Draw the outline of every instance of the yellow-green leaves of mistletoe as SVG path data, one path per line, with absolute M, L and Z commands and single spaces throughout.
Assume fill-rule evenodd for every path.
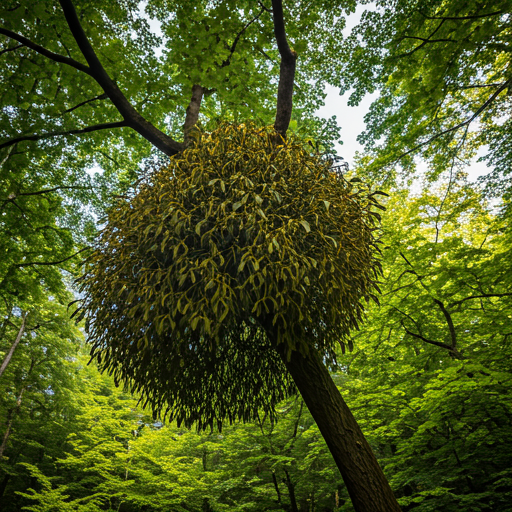
M 81 284 L 86 297 L 83 308 L 89 319 L 89 334 L 94 353 L 104 366 L 145 394 L 153 405 L 163 406 L 161 389 L 172 410 L 190 408 L 183 420 L 220 421 L 236 408 L 238 417 L 250 417 L 260 406 L 271 411 L 282 390 L 290 388 L 290 381 L 271 344 L 285 344 L 285 352 L 319 350 L 332 362 L 335 347 L 363 317 L 363 300 L 373 297 L 380 266 L 376 256 L 374 206 L 379 206 L 372 194 L 354 186 L 329 169 L 329 165 L 293 139 L 278 147 L 272 144 L 272 128 L 259 129 L 249 125 L 224 125 L 211 134 L 201 134 L 196 143 L 143 183 L 135 197 L 114 207 Z M 252 397 L 245 406 L 226 403 L 223 389 L 234 387 Z M 203 404 L 206 383 L 216 379 L 211 392 L 222 405 L 208 407 Z M 180 389 L 194 381 L 199 393 L 185 393 Z M 234 383 L 223 380 L 229 372 Z

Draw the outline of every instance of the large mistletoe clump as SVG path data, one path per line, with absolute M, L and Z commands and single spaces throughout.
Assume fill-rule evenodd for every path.
M 377 203 L 373 195 L 330 170 L 329 165 L 296 140 L 275 144 L 276 133 L 270 128 L 259 129 L 249 125 L 225 125 L 210 134 L 199 134 L 195 143 L 140 186 L 136 196 L 113 207 L 80 284 L 84 297 L 80 315 L 86 317 L 92 353 L 103 368 L 141 394 L 155 411 L 166 411 L 179 422 L 198 423 L 199 428 L 225 420 L 254 419 L 260 411 L 272 415 L 276 404 L 294 390 L 282 359 L 297 350 L 305 355 L 311 350 L 320 351 L 329 363 L 335 361 L 334 349 L 363 318 L 363 299 L 371 299 L 379 270 L 375 235 L 377 214 L 371 210 Z

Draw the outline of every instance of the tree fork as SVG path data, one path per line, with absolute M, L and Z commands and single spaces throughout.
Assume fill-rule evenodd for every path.
M 306 358 L 296 351 L 292 351 L 289 361 L 286 355 L 284 344 L 277 344 L 274 337 L 269 334 L 274 340 L 274 345 L 295 383 L 310 412 L 326 442 L 345 483 L 356 512 L 400 512 L 400 508 L 386 478 L 360 428 L 333 381 L 327 369 L 316 352 L 312 349 Z
M 136 131 L 168 156 L 172 156 L 182 151 L 185 147 L 184 143 L 179 143 L 161 131 L 144 118 L 131 104 L 105 70 L 89 41 L 82 27 L 73 4 L 71 0 L 59 0 L 67 22 L 73 36 L 79 48 L 89 65 L 89 73 L 102 88 L 124 119 L 127 125 Z

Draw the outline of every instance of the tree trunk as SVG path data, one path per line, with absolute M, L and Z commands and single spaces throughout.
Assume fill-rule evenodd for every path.
M 19 393 L 18 397 L 16 401 L 16 407 L 9 410 L 8 416 L 6 424 L 6 430 L 0 445 L 0 461 L 2 460 L 4 452 L 7 446 L 8 441 L 12 431 L 12 426 L 16 415 L 20 412 L 22 400 L 23 395 L 29 385 L 27 384 L 22 387 Z M 27 378 L 29 377 L 35 365 L 35 360 L 32 358 L 30 367 L 27 374 Z
M 25 330 L 25 323 L 28 312 L 24 312 L 22 316 L 22 322 L 20 327 L 16 338 L 0 367 L 0 377 L 1 377 L 11 360 L 15 350 L 20 342 Z
M 292 352 L 289 362 L 284 351 L 284 344 L 279 344 L 276 348 L 293 379 L 313 418 L 317 424 L 339 469 L 350 496 L 356 512 L 399 512 L 400 508 L 392 491 L 373 453 L 353 415 L 341 396 L 328 371 L 317 353 L 312 353 L 306 358 L 296 351 Z
M 6 473 L 0 484 L 0 506 L 2 503 L 2 499 L 3 497 L 11 476 L 9 473 Z M 1 506 L 0 509 L 1 511 Z
M 0 461 L 2 460 L 4 452 L 7 446 L 7 443 L 12 431 L 12 427 L 15 415 L 19 412 L 21 405 L 22 397 L 26 387 L 23 387 L 17 399 L 16 407 L 9 410 L 7 419 L 6 430 L 3 437 L 2 442 L 0 445 Z
M 295 492 L 295 484 L 293 484 L 290 478 L 288 471 L 285 469 L 284 471 L 286 476 L 286 480 L 284 480 L 285 483 L 287 487 L 290 500 L 290 508 L 291 512 L 299 512 L 298 509 Z

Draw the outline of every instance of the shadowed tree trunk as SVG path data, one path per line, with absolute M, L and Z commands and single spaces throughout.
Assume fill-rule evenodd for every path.
M 400 508 L 386 478 L 360 428 L 337 388 L 327 369 L 316 352 L 311 351 L 307 359 L 295 350 L 288 361 L 283 350 L 284 344 L 279 344 L 276 348 L 293 379 L 313 418 L 317 424 L 340 471 L 356 512 L 399 512 Z

